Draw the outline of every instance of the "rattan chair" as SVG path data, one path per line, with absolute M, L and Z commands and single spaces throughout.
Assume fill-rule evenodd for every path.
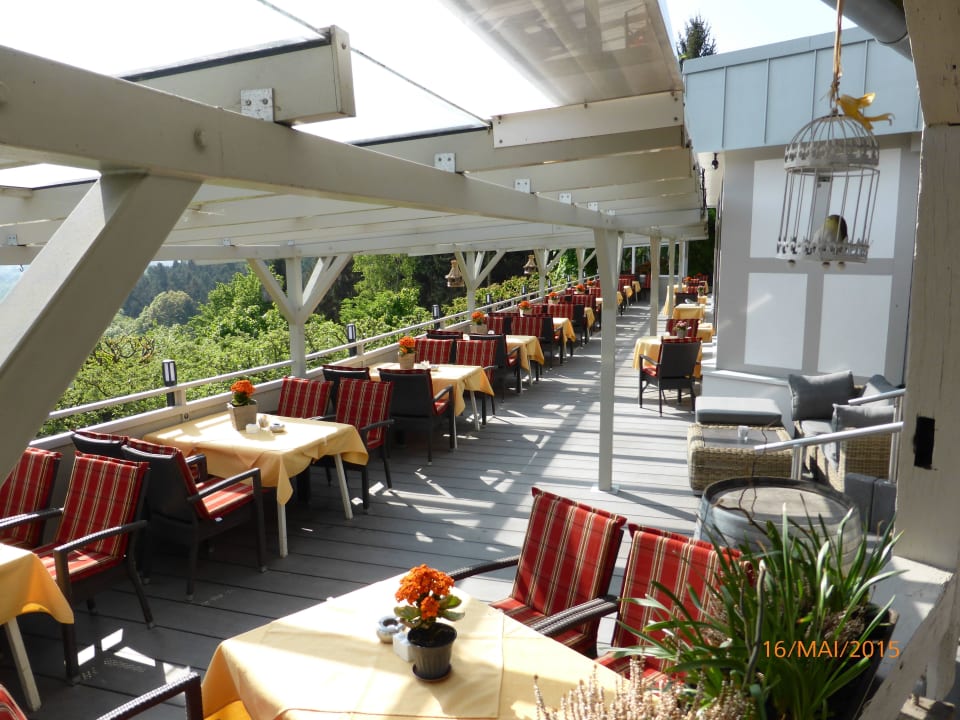
M 483 573 L 514 566 L 517 570 L 510 596 L 490 604 L 513 618 L 536 629 L 539 623 L 559 612 L 605 595 L 609 590 L 626 518 L 548 492 L 534 487 L 532 508 L 520 554 L 500 560 L 454 571 L 448 574 L 457 581 Z M 590 618 L 553 636 L 560 642 L 586 655 L 595 656 L 599 618 Z
M 128 436 L 124 435 L 103 433 L 82 429 L 71 432 L 71 439 L 76 449 L 84 453 L 105 456 L 123 460 L 122 447 L 128 440 Z
M 333 386 L 333 382 L 287 376 L 282 379 L 280 395 L 276 415 L 294 418 L 318 418 L 326 414 L 329 401 Z
M 712 543 L 661 530 L 630 524 L 631 545 L 619 595 L 597 599 L 558 614 L 538 627 L 539 632 L 552 637 L 560 637 L 571 628 L 589 619 L 597 620 L 616 611 L 616 620 L 610 650 L 597 659 L 599 663 L 622 674 L 628 670 L 630 656 L 617 656 L 617 649 L 634 647 L 644 642 L 635 633 L 652 624 L 672 618 L 685 618 L 687 614 L 695 620 L 703 619 L 702 600 L 706 599 L 708 586 L 714 585 L 723 563 Z M 641 659 L 644 679 L 669 680 L 662 672 L 665 663 L 659 658 L 644 655 Z M 648 597 L 661 603 L 668 612 L 635 601 Z M 652 638 L 665 637 L 665 630 L 650 630 Z M 738 557 L 738 551 L 729 550 L 728 560 Z
M 688 388 L 691 399 L 691 410 L 695 409 L 694 373 L 701 349 L 701 342 L 695 338 L 674 339 L 671 343 L 666 337 L 661 345 L 660 359 L 654 359 L 641 354 L 641 368 L 639 372 L 639 385 L 638 404 L 643 407 L 643 391 L 650 385 L 657 387 L 659 399 L 659 411 L 662 416 L 664 392 L 668 390 L 677 390 L 677 404 L 682 403 L 682 390 Z
M 185 458 L 178 448 L 132 439 L 122 448 L 127 459 L 149 465 L 151 481 L 148 492 L 149 519 L 148 544 L 142 567 L 144 577 L 149 578 L 156 538 L 162 538 L 177 544 L 189 546 L 186 588 L 188 600 L 193 598 L 200 545 L 219 534 L 248 522 L 254 522 L 257 547 L 258 568 L 263 573 L 266 569 L 265 531 L 260 470 L 254 468 L 228 478 L 221 478 L 207 475 L 204 456 Z M 199 480 L 195 481 L 188 463 L 200 460 L 202 469 Z
M 379 372 L 380 381 L 394 383 L 390 415 L 395 420 L 395 431 L 406 431 L 409 427 L 426 430 L 428 464 L 432 463 L 432 437 L 434 428 L 439 424 L 447 423 L 450 440 L 450 448 L 455 450 L 457 441 L 454 409 L 453 386 L 449 384 L 434 395 L 429 370 L 422 369 L 400 370 L 383 370 Z
M 342 379 L 370 380 L 370 372 L 368 367 L 363 367 L 332 365 L 323 365 L 322 370 L 324 379 L 332 383 L 329 401 L 331 411 L 335 412 L 338 395 L 339 383 Z
M 487 375 L 488 381 L 492 382 L 497 369 L 496 362 L 496 349 L 493 343 L 475 340 L 458 340 L 456 352 L 459 364 L 466 365 L 479 366 L 483 368 Z M 475 398 L 478 394 L 481 405 L 481 422 L 485 427 L 487 420 L 486 403 L 487 393 L 474 393 Z M 493 415 L 496 415 L 495 398 L 491 396 L 490 400 Z
M 61 453 L 37 448 L 27 448 L 4 482 L 0 484 L 0 518 L 8 518 L 30 512 L 38 517 L 37 521 L 11 527 L 0 531 L 0 543 L 28 549 L 33 548 L 40 544 L 44 527 L 43 519 L 59 515 L 59 510 L 49 507 L 61 459 Z

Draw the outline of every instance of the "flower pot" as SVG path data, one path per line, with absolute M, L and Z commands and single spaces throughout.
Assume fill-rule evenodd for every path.
M 409 353 L 400 352 L 398 355 L 398 362 L 402 370 L 403 369 L 413 369 L 416 359 L 416 352 L 407 352 Z
M 900 615 L 894 609 L 888 609 L 883 621 L 873 631 L 863 645 L 859 646 L 857 658 L 868 656 L 870 661 L 861 673 L 839 691 L 828 699 L 831 717 L 841 720 L 851 720 L 858 717 L 863 704 L 866 700 L 881 662 L 885 656 L 893 656 L 888 646 Z M 865 620 L 868 624 L 876 615 L 880 608 L 870 603 L 867 607 Z M 846 663 L 854 663 L 857 659 L 849 659 Z
M 234 428 L 241 432 L 245 431 L 248 424 L 256 424 L 258 408 L 256 400 L 251 400 L 248 404 L 240 406 L 236 406 L 231 403 L 227 403 L 227 408 L 231 418 Z
M 487 334 L 488 328 L 486 324 L 474 324 L 472 332 L 476 334 Z
M 675 331 L 676 337 L 681 338 L 686 338 L 688 331 L 688 329 L 684 328 L 682 329 L 678 329 Z
M 420 679 L 429 681 L 442 679 L 448 675 L 451 669 L 451 662 L 453 643 L 457 636 L 457 632 L 455 628 L 447 624 L 438 622 L 427 628 L 418 627 L 411 629 L 406 636 L 410 646 L 413 673 Z

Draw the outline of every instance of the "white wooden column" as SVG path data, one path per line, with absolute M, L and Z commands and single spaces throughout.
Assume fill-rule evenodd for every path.
M 677 284 L 676 275 L 676 239 L 670 238 L 668 242 L 668 279 L 667 290 L 665 300 L 665 316 L 668 318 L 672 317 L 674 305 L 674 296 L 673 287 Z
M 960 184 L 960 46 L 955 40 L 960 32 L 960 8 L 954 0 L 905 0 L 904 4 L 925 125 L 922 137 L 915 251 L 910 306 L 906 385 L 898 473 L 896 526 L 903 534 L 896 548 L 897 555 L 953 572 L 960 572 L 960 484 L 957 477 L 960 460 L 960 374 L 960 294 L 951 292 L 958 283 L 960 204 L 955 200 Z M 861 715 L 869 719 L 894 718 L 897 714 L 888 707 L 902 699 L 925 668 L 928 697 L 943 698 L 953 685 L 960 621 L 955 578 L 932 611 L 924 612 L 912 637 L 898 661 L 897 671 L 889 676 Z M 911 597 L 897 598 L 897 605 L 904 603 L 912 610 Z
M 605 296 L 610 294 L 604 291 L 605 306 L 608 302 L 614 311 L 605 315 L 601 327 L 601 373 L 598 490 L 607 492 L 614 491 L 612 467 L 616 371 L 615 349 L 616 345 L 616 319 L 618 314 L 615 309 L 616 294 L 612 293 L 612 301 Z M 620 259 L 618 235 L 615 231 L 595 230 L 594 234 L 599 276 L 602 288 L 616 288 L 619 275 Z
M 465 282 L 467 297 L 467 310 L 470 314 L 476 307 L 476 291 L 505 253 L 505 250 L 497 250 L 488 262 L 484 265 L 485 251 L 464 251 L 456 250 L 455 255 Z
M 660 263 L 660 246 L 661 236 L 658 234 L 651 234 L 650 239 L 650 256 L 651 260 L 650 281 L 650 310 L 648 332 L 649 335 L 658 335 L 658 321 L 660 309 L 659 299 Z
M 0 438 L 0 478 L 7 475 L 70 383 L 198 189 L 199 183 L 195 181 L 119 172 L 106 174 L 94 184 L 58 229 L 0 305 L 0 393 L 7 407 L 15 409 L 15 421 L 5 423 Z
M 301 257 L 285 258 L 285 265 L 287 280 L 287 292 L 285 293 L 266 263 L 261 260 L 248 260 L 248 264 L 255 273 L 289 325 L 290 337 L 291 374 L 298 377 L 306 377 L 306 349 L 305 326 L 307 320 L 352 258 L 352 254 L 318 258 L 307 284 L 303 285 Z

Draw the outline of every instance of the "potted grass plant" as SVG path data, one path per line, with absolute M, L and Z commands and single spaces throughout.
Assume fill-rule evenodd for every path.
M 784 516 L 779 524 L 768 522 L 764 530 L 767 541 L 760 552 L 744 545 L 739 561 L 719 551 L 720 567 L 716 583 L 708 584 L 704 597 L 695 598 L 696 607 L 703 609 L 702 619 L 695 619 L 668 588 L 657 585 L 673 602 L 674 612 L 651 598 L 634 601 L 658 608 L 664 620 L 633 630 L 642 642 L 623 654 L 650 654 L 667 660 L 667 672 L 682 675 L 689 685 L 695 686 L 706 704 L 735 686 L 754 700 L 758 717 L 797 720 L 857 717 L 881 660 L 899 653 L 896 642 L 890 640 L 897 617 L 889 602 L 881 607 L 870 601 L 876 584 L 896 573 L 885 570 L 899 535 L 893 535 L 892 523 L 871 543 L 864 534 L 852 555 L 844 557 L 843 524 L 856 521 L 850 513 L 833 532 L 816 520 L 803 525 Z

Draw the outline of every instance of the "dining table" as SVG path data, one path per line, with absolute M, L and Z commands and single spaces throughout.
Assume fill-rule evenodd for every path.
M 448 386 L 453 386 L 454 414 L 458 415 L 462 414 L 466 407 L 464 392 L 471 391 L 472 410 L 476 429 L 480 428 L 480 418 L 473 393 L 480 392 L 495 397 L 495 392 L 483 367 L 479 366 L 451 364 L 430 364 L 429 368 L 434 395 Z M 400 366 L 397 362 L 375 363 L 370 366 L 370 379 L 378 382 L 380 369 L 399 370 Z M 422 366 L 417 364 L 414 368 Z
M 562 317 L 553 317 L 554 331 L 560 331 L 564 340 L 569 342 L 576 343 L 577 337 L 570 318 Z
M 533 630 L 457 588 L 453 592 L 461 598 L 464 617 L 453 624 L 458 634 L 453 646 L 450 672 L 440 681 L 423 681 L 414 676 L 411 664 L 395 651 L 393 644 L 379 641 L 376 631 L 380 617 L 392 615 L 400 575 L 361 588 L 225 640 L 216 648 L 202 683 L 203 703 L 206 715 L 221 720 L 317 720 L 321 718 L 476 718 L 533 720 L 537 717 L 534 678 L 547 705 L 557 709 L 565 694 L 594 675 L 607 693 L 613 693 L 620 676 L 581 654 Z
M 642 367 L 641 362 L 645 366 L 652 367 L 651 364 L 643 360 L 641 356 L 645 356 L 654 360 L 659 361 L 662 344 L 662 337 L 658 335 L 652 336 L 639 336 L 635 343 L 632 368 L 639 371 Z M 701 362 L 702 358 L 702 343 L 701 348 L 698 353 L 697 362 L 694 369 L 694 377 L 700 378 L 702 374 Z
M 260 469 L 262 486 L 276 488 L 280 556 L 285 557 L 288 551 L 285 506 L 294 493 L 290 479 L 309 467 L 312 462 L 324 456 L 334 457 L 345 517 L 352 520 L 351 502 L 342 462 L 365 465 L 368 459 L 367 451 L 356 428 L 349 424 L 267 415 L 268 423 L 277 422 L 282 425 L 282 432 L 272 432 L 268 427 L 251 433 L 236 430 L 228 413 L 224 412 L 197 418 L 145 434 L 145 441 L 177 447 L 186 455 L 202 453 L 206 456 L 208 470 L 212 475 L 228 477 L 256 467 Z
M 674 306 L 672 314 L 672 318 L 677 319 L 693 319 L 704 320 L 706 308 L 699 304 L 694 304 L 681 304 Z
M 521 368 L 529 373 L 531 369 L 530 361 L 543 365 L 545 360 L 539 340 L 538 336 L 522 335 L 515 335 L 511 334 L 506 336 L 506 340 L 508 352 L 516 348 L 520 348 L 519 353 L 519 359 Z
M 36 554 L 28 550 L 0 543 L 0 622 L 4 627 L 13 660 L 25 695 L 27 708 L 31 711 L 39 710 L 41 703 L 39 693 L 20 632 L 17 616 L 31 612 L 45 612 L 61 623 L 70 624 L 74 623 L 74 613 L 53 577 Z

